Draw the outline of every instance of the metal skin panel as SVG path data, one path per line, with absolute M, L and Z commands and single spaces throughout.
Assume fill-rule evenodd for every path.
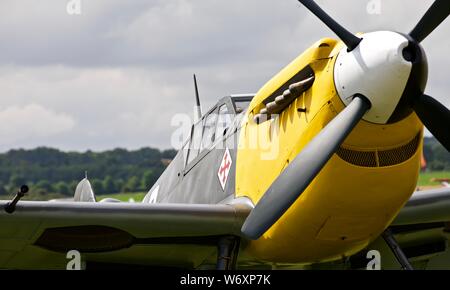
M 16 226 L 18 222 L 23 227 L 28 226 L 21 221 L 33 221 L 33 226 L 39 223 L 39 227 L 55 227 L 65 225 L 72 225 L 95 224 L 120 228 L 137 237 L 181 236 L 192 235 L 190 236 L 212 235 L 224 233 L 234 234 L 239 233 L 239 218 L 245 217 L 249 210 L 247 206 L 218 204 L 214 205 L 196 204 L 152 204 L 130 203 L 88 203 L 66 202 L 48 202 L 22 201 L 17 205 L 14 214 L 8 214 L 4 211 L 0 211 L 0 218 L 2 222 L 2 233 L 7 225 Z M 4 206 L 8 201 L 0 201 L 0 207 Z M 27 237 L 20 233 L 19 237 Z M 6 237 L 3 233 L 0 237 Z
M 450 188 L 443 188 L 424 191 L 419 191 L 415 192 L 395 219 L 392 224 L 395 225 L 406 225 L 426 223 L 441 222 L 450 222 Z
M 364 114 L 370 107 L 370 103 L 362 96 L 357 97 L 321 131 L 318 136 L 309 143 L 286 167 L 274 181 L 252 211 L 243 226 L 242 231 L 246 236 L 254 240 L 258 239 L 267 229 L 271 227 L 300 195 L 321 170 L 347 136 L 361 119 Z M 317 152 L 323 155 L 319 159 Z M 303 164 L 308 164 L 307 169 Z
M 248 249 L 249 253 L 260 260 L 288 263 L 306 263 L 323 262 L 340 259 L 344 256 L 349 256 L 364 248 L 387 227 L 412 194 L 415 188 L 418 176 L 422 144 L 419 144 L 413 157 L 403 163 L 381 168 L 372 168 L 356 166 L 345 161 L 334 155 L 297 200 L 279 220 L 258 240 L 250 242 Z M 311 47 L 274 77 L 256 94 L 244 119 L 243 130 L 241 130 L 240 143 L 246 143 L 253 132 L 265 128 L 269 130 L 270 122 L 256 124 L 253 120 L 253 115 L 262 107 L 261 103 L 295 74 L 309 64 L 315 73 L 315 84 L 278 117 L 273 120 L 281 129 L 274 138 L 279 142 L 279 154 L 273 160 L 261 160 L 259 149 L 242 148 L 238 151 L 237 166 L 236 193 L 238 197 L 249 197 L 255 205 L 274 181 L 284 169 L 319 132 L 345 107 L 335 90 L 334 67 L 337 54 L 342 48 L 342 43 L 337 44 L 325 38 Z M 401 146 L 423 132 L 423 126 L 414 113 L 394 124 L 380 125 L 361 120 L 342 145 L 357 150 L 382 150 Z M 297 112 L 299 108 L 306 108 L 306 113 Z M 355 223 L 363 225 L 355 228 Z M 337 226 L 341 231 L 333 230 Z
M 234 146 L 229 148 L 233 162 L 224 191 L 216 175 L 225 148 L 208 150 L 185 168 L 181 151 L 176 157 L 151 190 L 158 188 L 157 204 L 99 203 L 19 202 L 13 215 L 0 211 L 0 268 L 63 268 L 67 262 L 65 255 L 34 245 L 47 229 L 77 227 L 77 231 L 84 226 L 104 226 L 123 234 L 121 243 L 130 235 L 130 240 L 140 242 L 123 249 L 101 253 L 86 253 L 83 257 L 89 261 L 187 267 L 196 267 L 206 263 L 214 263 L 216 252 L 213 237 L 223 235 L 241 235 L 240 229 L 247 215 L 279 174 L 299 153 L 344 107 L 334 87 L 333 71 L 337 53 L 342 49 L 343 43 L 330 39 L 323 39 L 312 46 L 266 84 L 253 99 L 248 111 L 236 117 L 223 139 L 217 142 L 214 147 L 224 140 L 232 142 Z M 294 265 L 335 261 L 354 254 L 366 247 L 389 225 L 412 194 L 417 181 L 422 147 L 420 142 L 415 154 L 408 160 L 393 166 L 370 168 L 353 165 L 334 155 L 289 210 L 257 242 L 243 239 L 238 264 L 246 266 L 282 263 Z M 379 125 L 361 121 L 344 141 L 345 147 L 357 150 L 385 150 L 403 145 L 419 134 L 423 135 L 423 126 L 414 113 L 393 124 Z M 310 66 L 315 75 L 315 84 L 272 121 L 255 125 L 252 118 L 264 105 L 265 100 L 306 66 Z M 436 218 L 429 215 L 438 205 L 439 213 L 447 212 L 448 192 L 438 192 L 429 199 L 414 196 L 395 221 L 425 223 Z M 277 121 L 281 129 L 276 136 L 280 150 L 274 159 L 261 160 L 261 150 L 236 146 L 248 143 L 252 130 L 268 130 Z M 232 109 L 230 97 L 219 100 L 218 105 L 225 103 Z M 51 235 L 41 241 L 41 245 L 48 246 Z M 7 203 L 1 200 L 0 208 Z M 306 112 L 298 110 L 306 108 Z
M 46 230 L 58 228 L 66 229 L 74 226 L 82 230 L 84 226 L 106 227 L 124 232 L 137 240 L 135 245 L 99 254 L 90 254 L 90 261 L 97 261 L 97 255 L 102 262 L 107 260 L 111 263 L 126 263 L 149 264 L 161 262 L 160 258 L 167 254 L 169 259 L 160 265 L 167 265 L 176 260 L 179 265 L 195 264 L 207 258 L 214 250 L 214 242 L 205 242 L 204 237 L 211 237 L 232 234 L 238 235 L 242 224 L 251 208 L 242 204 L 225 205 L 165 204 L 105 203 L 30 202 L 24 201 L 17 205 L 16 211 L 12 215 L 0 210 L 0 262 L 0 268 L 63 268 L 67 260 L 64 253 L 56 254 L 43 248 L 34 245 L 38 239 L 42 237 Z M 141 249 L 141 253 L 149 254 L 123 261 L 124 256 L 123 252 L 136 253 L 136 249 Z M 196 244 L 201 250 L 188 254 L 181 252 L 188 247 L 192 249 Z M 82 243 L 82 235 L 77 238 L 73 238 L 73 244 Z M 163 247 L 162 244 L 180 244 L 180 247 Z M 62 247 L 59 241 L 55 239 L 53 247 Z M 187 243 L 180 239 L 184 237 L 192 242 Z M 0 209 L 7 203 L 1 200 Z M 209 249 L 205 252 L 205 245 Z M 120 256 L 123 260 L 116 260 Z
M 233 122 L 228 129 L 225 136 L 216 137 L 215 141 L 209 149 L 205 149 L 201 154 L 184 167 L 183 160 L 183 152 L 180 150 L 173 161 L 149 192 L 151 193 L 158 185 L 159 187 L 157 202 L 168 203 L 186 203 L 209 204 L 216 204 L 230 196 L 234 196 L 235 192 L 235 173 L 237 145 L 241 121 L 243 114 L 234 116 L 234 108 L 230 97 L 225 97 L 219 101 L 215 108 L 225 103 L 233 117 Z M 232 159 L 232 163 L 224 191 L 221 186 L 217 174 L 219 167 L 221 163 L 225 148 L 228 148 Z M 241 99 L 251 99 L 251 97 L 241 97 Z

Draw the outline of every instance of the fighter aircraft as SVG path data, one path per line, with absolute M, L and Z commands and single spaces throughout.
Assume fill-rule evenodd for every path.
M 100 268 L 104 266 L 156 266 L 204 269 L 280 268 L 293 266 L 308 268 L 366 268 L 367 258 L 378 250 L 381 268 L 450 268 L 450 258 L 447 249 L 450 215 L 450 192 L 449 188 L 415 192 L 420 167 L 424 124 L 446 149 L 450 150 L 450 112 L 446 107 L 424 93 L 427 80 L 427 57 L 420 43 L 450 14 L 450 1 L 436 0 L 409 34 L 387 31 L 353 34 L 336 22 L 312 0 L 299 0 L 337 35 L 339 39 L 324 38 L 314 44 L 273 77 L 254 95 L 229 96 L 221 99 L 192 126 L 190 136 L 166 170 L 150 190 L 141 204 L 122 203 L 109 200 L 97 202 L 85 180 L 72 202 L 40 202 L 18 201 L 28 189 L 24 186 L 12 201 L 1 201 L 0 226 L 0 267 L 16 269 L 29 268 L 65 269 L 68 263 L 67 252 L 79 251 L 85 269 Z M 253 147 L 254 135 L 261 139 Z

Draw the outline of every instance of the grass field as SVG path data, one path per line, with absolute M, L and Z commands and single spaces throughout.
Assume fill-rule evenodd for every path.
M 118 193 L 118 194 L 98 195 L 96 197 L 98 201 L 99 201 L 104 198 L 112 198 L 127 202 L 131 199 L 132 199 L 136 202 L 141 202 L 143 199 L 146 193 Z
M 441 186 L 440 183 L 430 181 L 434 178 L 450 178 L 450 171 L 443 171 L 439 172 L 426 172 L 420 174 L 417 186 L 425 187 L 432 186 L 437 186 L 437 187 Z M 102 195 L 97 195 L 97 200 L 99 201 L 104 198 L 112 198 L 120 200 L 125 202 L 129 202 L 131 198 L 136 202 L 141 202 L 146 194 L 145 192 L 140 192 L 136 193 L 122 193 Z M 46 200 L 54 198 L 60 198 L 64 196 L 55 196 L 51 195 L 45 196 L 38 195 L 40 196 L 32 196 L 24 199 L 35 200 Z M 0 200 L 9 200 L 15 195 L 13 194 L 8 195 L 0 196 Z
M 450 171 L 441 171 L 439 172 L 429 172 L 421 173 L 419 177 L 418 184 L 418 186 L 431 186 L 435 185 L 439 186 L 440 184 L 437 182 L 432 182 L 431 179 L 436 178 L 449 178 L 450 180 Z

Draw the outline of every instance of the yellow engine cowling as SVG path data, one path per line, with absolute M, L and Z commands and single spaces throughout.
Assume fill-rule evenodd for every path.
M 341 147 L 340 156 L 336 153 L 310 185 L 288 211 L 259 239 L 250 243 L 249 249 L 252 254 L 261 259 L 282 262 L 304 263 L 334 260 L 355 253 L 363 248 L 386 228 L 413 192 L 417 181 L 420 164 L 423 126 L 414 113 L 394 124 L 378 125 L 361 121 L 349 136 Z M 271 184 L 289 163 L 344 107 L 335 90 L 333 76 L 334 62 L 343 44 L 331 39 L 323 39 L 312 46 L 263 86 L 254 98 L 242 123 L 236 165 L 236 196 L 247 196 L 256 204 Z M 258 124 L 252 119 L 264 106 L 265 101 L 306 67 L 312 68 L 315 78 L 313 85 L 280 114 L 267 121 Z M 409 152 L 404 159 L 383 163 L 381 159 L 392 150 L 400 150 L 405 147 Z M 359 154 L 363 156 L 374 156 L 368 164 L 358 163 Z

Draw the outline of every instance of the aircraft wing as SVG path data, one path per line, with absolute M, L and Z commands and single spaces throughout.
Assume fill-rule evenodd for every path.
M 450 222 L 450 187 L 444 187 L 444 188 L 422 191 L 416 191 L 397 216 L 392 225 L 395 226 L 404 226 L 422 224 L 426 224 L 444 222 Z
M 450 187 L 415 192 L 399 213 L 391 225 L 391 229 L 395 237 L 403 251 L 415 269 L 450 269 L 450 250 L 448 246 L 450 238 Z M 368 249 L 378 249 L 381 253 L 381 263 L 384 269 L 400 269 L 400 266 L 390 250 L 381 237 L 368 247 Z
M 240 230 L 252 207 L 244 203 L 208 205 L 182 204 L 99 203 L 93 202 L 42 202 L 20 201 L 14 213 L 8 214 L 3 209 L 8 201 L 0 201 L 0 268 L 12 268 L 65 269 L 67 262 L 66 253 L 71 250 L 82 251 L 82 259 L 90 262 L 110 264 L 154 265 L 176 267 L 196 267 L 205 263 L 205 256 L 209 256 L 214 264 L 218 237 L 226 235 L 241 235 Z M 403 250 L 417 264 L 441 259 L 448 260 L 447 242 L 450 219 L 450 188 L 443 188 L 434 190 L 415 192 L 393 222 L 392 229 Z M 383 257 L 389 256 L 390 252 L 385 245 L 379 247 L 374 244 L 373 248 L 380 248 Z M 393 268 L 399 267 L 393 264 Z
M 0 201 L 0 268 L 64 268 L 67 263 L 66 253 L 71 250 L 77 250 L 83 253 L 86 259 L 107 263 L 123 263 L 146 264 L 157 263 L 163 265 L 174 265 L 192 267 L 202 262 L 198 259 L 209 253 L 214 256 L 218 237 L 226 235 L 240 235 L 240 228 L 251 209 L 249 205 L 237 204 L 196 205 L 192 204 L 152 204 L 77 202 L 42 202 L 22 201 L 17 204 L 15 213 L 7 214 L 3 209 L 8 201 Z M 179 245 L 174 249 L 173 245 Z

